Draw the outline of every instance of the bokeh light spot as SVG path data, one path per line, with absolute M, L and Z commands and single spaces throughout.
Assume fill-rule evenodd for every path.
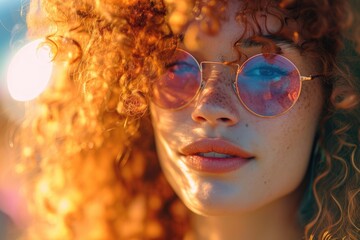
M 51 48 L 45 44 L 43 40 L 35 40 L 22 47 L 14 56 L 11 61 L 8 69 L 7 80 L 8 89 L 11 97 L 18 101 L 29 101 L 34 99 L 44 91 L 50 79 L 53 67 L 52 64 Z

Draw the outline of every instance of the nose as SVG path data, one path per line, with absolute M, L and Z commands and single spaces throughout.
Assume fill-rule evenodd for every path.
M 240 103 L 233 88 L 233 83 L 236 76 L 236 70 L 238 69 L 233 66 L 221 63 L 203 62 L 201 63 L 202 70 L 202 80 L 203 86 L 196 100 L 196 104 L 192 114 L 192 119 L 197 122 L 202 123 L 207 123 L 213 126 L 218 125 L 232 126 L 239 122 L 239 116 L 238 107 Z

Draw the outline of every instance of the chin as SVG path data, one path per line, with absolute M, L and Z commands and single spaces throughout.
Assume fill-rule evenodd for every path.
M 198 215 L 206 217 L 228 216 L 230 215 L 245 213 L 251 211 L 250 209 L 240 209 L 233 207 L 228 206 L 224 207 L 224 205 L 216 205 L 212 204 L 212 205 L 207 204 L 199 205 L 200 204 L 196 205 L 194 203 L 190 203 L 185 201 L 183 201 L 186 207 L 192 212 Z
M 225 209 L 213 206 L 209 206 L 205 204 L 203 205 L 199 204 L 195 204 L 192 202 L 190 203 L 186 201 L 182 200 L 187 208 L 192 212 L 198 215 L 199 215 L 207 217 L 212 217 L 216 216 L 227 215 L 228 211 L 229 210 Z
M 234 202 L 234 199 L 230 199 L 218 196 L 218 195 L 213 197 L 209 196 L 205 197 L 198 193 L 198 195 L 184 194 L 178 194 L 178 195 L 188 209 L 194 213 L 203 216 L 209 216 L 207 217 L 218 216 L 231 215 L 235 213 L 239 214 L 251 211 L 257 208 L 253 203 L 249 204 L 242 204 L 238 201 Z

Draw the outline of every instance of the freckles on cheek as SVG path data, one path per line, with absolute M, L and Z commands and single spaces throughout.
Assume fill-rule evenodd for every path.
M 323 106 L 324 98 L 324 93 L 322 88 L 323 88 L 320 82 L 310 82 L 307 84 L 303 84 L 302 89 L 303 97 L 303 101 L 307 103 L 303 106 L 306 110 L 311 111 L 315 105 L 316 106 L 321 108 L 322 104 Z M 315 81 L 317 80 L 313 80 L 311 81 Z
M 301 142 L 309 140 L 311 141 L 318 125 L 318 121 L 321 114 L 323 103 L 323 97 L 320 86 L 319 87 L 317 82 L 313 84 L 303 84 L 302 94 L 297 102 L 294 106 L 288 113 L 284 115 L 286 121 L 282 125 L 283 130 L 284 138 L 288 139 L 287 142 L 284 142 L 284 146 L 286 146 L 286 149 L 290 148 L 299 141 Z
M 297 103 L 297 108 L 300 109 L 298 110 L 306 113 L 310 112 L 311 102 L 310 97 L 311 95 L 316 94 L 316 92 L 313 88 L 309 88 L 307 85 L 303 85 L 301 95 Z

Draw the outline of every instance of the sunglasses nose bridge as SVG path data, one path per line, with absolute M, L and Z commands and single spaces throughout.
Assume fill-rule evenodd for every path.
M 200 64 L 202 88 L 206 86 L 208 82 L 219 81 L 223 82 L 227 85 L 231 83 L 232 84 L 236 83 L 237 72 L 239 68 L 240 67 L 236 64 L 227 64 L 219 62 L 209 62 L 205 61 Z
M 218 62 L 205 61 L 200 63 L 201 79 L 201 83 L 199 89 L 200 94 L 208 85 L 212 85 L 213 87 L 220 88 L 226 87 L 227 90 L 231 86 L 238 99 L 239 97 L 236 88 L 236 79 L 238 74 L 239 68 L 240 68 L 238 64 L 229 64 Z M 211 88 L 211 86 L 208 87 Z
M 239 97 L 236 88 L 236 82 L 238 67 L 238 65 L 234 65 L 226 64 L 219 62 L 200 62 L 201 79 L 199 89 L 197 95 L 203 95 L 199 98 L 202 98 L 210 93 L 216 93 L 216 95 L 221 95 L 225 98 L 233 98 L 229 95 L 235 94 L 237 99 Z M 233 89 L 233 93 L 232 92 L 229 88 Z

